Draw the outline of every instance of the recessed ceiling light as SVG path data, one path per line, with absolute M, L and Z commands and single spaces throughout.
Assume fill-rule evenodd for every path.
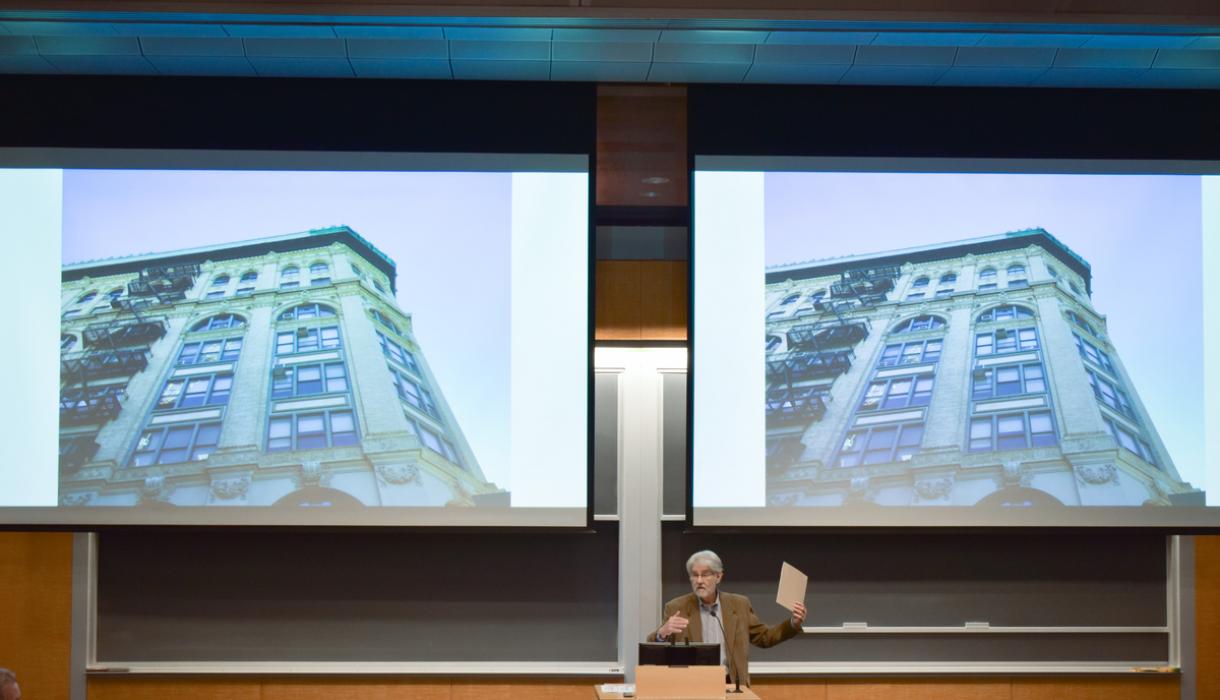
M 665 184 L 670 182 L 670 178 L 655 176 L 654 177 L 650 177 L 642 179 L 642 183 L 652 185 Z
M 642 196 L 649 198 L 654 198 L 659 196 L 657 192 L 653 191 L 642 192 Z

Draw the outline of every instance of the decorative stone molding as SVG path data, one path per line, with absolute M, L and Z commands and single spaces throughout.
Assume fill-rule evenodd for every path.
M 379 480 L 384 485 L 403 485 L 418 481 L 420 477 L 420 471 L 417 465 L 413 463 L 385 463 L 376 465 L 375 470 Z
M 139 503 L 144 504 L 160 502 L 164 500 L 165 483 L 164 476 L 150 476 L 145 479 L 140 489 L 139 496 Z
M 211 492 L 213 497 L 220 500 L 234 500 L 240 498 L 244 498 L 248 493 L 251 483 L 251 479 L 249 475 L 240 476 L 218 479 L 213 481 L 211 485 Z
M 916 493 L 920 499 L 925 501 L 942 500 L 948 496 L 954 482 L 953 477 L 942 477 L 944 478 L 922 480 L 915 482 L 914 487 Z
M 314 487 L 321 486 L 323 478 L 321 463 L 318 461 L 304 461 L 301 466 L 301 472 L 298 478 L 299 484 L 299 488 Z
M 1102 485 L 1113 482 L 1117 484 L 1118 476 L 1116 467 L 1112 464 L 1092 464 L 1076 465 L 1075 470 L 1078 481 L 1083 485 Z
M 1003 463 L 1002 468 L 1002 484 L 1006 487 L 1014 486 L 1029 487 L 1031 483 L 1031 477 L 1026 469 L 1021 462 L 1014 460 Z
M 79 507 L 88 505 L 94 498 L 95 494 L 92 492 L 84 493 L 73 493 L 61 495 L 60 500 L 60 505 L 68 507 Z
M 870 480 L 868 476 L 856 476 L 851 479 L 849 489 L 844 498 L 844 503 L 870 503 L 874 502 L 876 494 L 874 489 L 870 488 Z
M 786 507 L 795 506 L 799 496 L 795 493 L 787 493 L 785 494 L 776 494 L 769 497 L 769 506 Z

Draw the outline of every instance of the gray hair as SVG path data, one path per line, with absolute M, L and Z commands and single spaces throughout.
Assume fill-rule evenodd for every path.
M 686 562 L 686 570 L 689 576 L 692 572 L 693 566 L 701 561 L 705 563 L 715 573 L 722 574 L 724 570 L 722 562 L 719 556 L 714 552 L 710 550 L 701 550 L 691 555 Z
M 6 668 L 0 667 L 0 691 L 7 685 L 11 683 L 16 683 L 16 676 L 14 672 Z

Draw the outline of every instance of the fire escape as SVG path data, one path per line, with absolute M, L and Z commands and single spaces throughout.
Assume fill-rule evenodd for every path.
M 816 301 L 814 307 L 820 314 L 815 322 L 791 327 L 786 333 L 788 353 L 768 355 L 766 366 L 766 421 L 768 428 L 805 427 L 822 419 L 826 413 L 830 387 L 835 379 L 850 370 L 854 356 L 854 347 L 869 336 L 871 328 L 868 319 L 854 317 L 849 313 L 855 309 L 872 307 L 885 301 L 900 273 L 898 266 L 851 269 L 843 272 L 839 280 L 831 285 L 829 299 Z M 803 449 L 799 433 L 768 441 L 767 462 L 768 468 L 787 468 L 798 460 Z M 831 379 L 832 381 L 815 386 L 801 385 L 802 381 Z
M 138 374 L 147 367 L 151 344 L 167 333 L 165 318 L 145 316 L 140 310 L 155 303 L 164 305 L 185 298 L 185 292 L 192 287 L 200 267 L 179 265 L 147 268 L 141 271 L 139 278 L 128 285 L 129 299 L 118 299 L 111 303 L 117 314 L 113 319 L 88 325 L 82 332 L 82 351 L 61 355 L 60 425 L 65 427 L 104 424 L 120 414 L 126 384 L 97 382 Z M 98 447 L 92 436 L 78 436 L 61 441 L 60 466 L 77 468 L 91 459 Z

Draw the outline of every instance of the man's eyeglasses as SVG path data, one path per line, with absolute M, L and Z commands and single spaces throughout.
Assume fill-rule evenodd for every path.
M 698 572 L 689 574 L 692 580 L 709 579 L 713 579 L 720 575 L 716 572 L 707 571 L 709 572 Z

